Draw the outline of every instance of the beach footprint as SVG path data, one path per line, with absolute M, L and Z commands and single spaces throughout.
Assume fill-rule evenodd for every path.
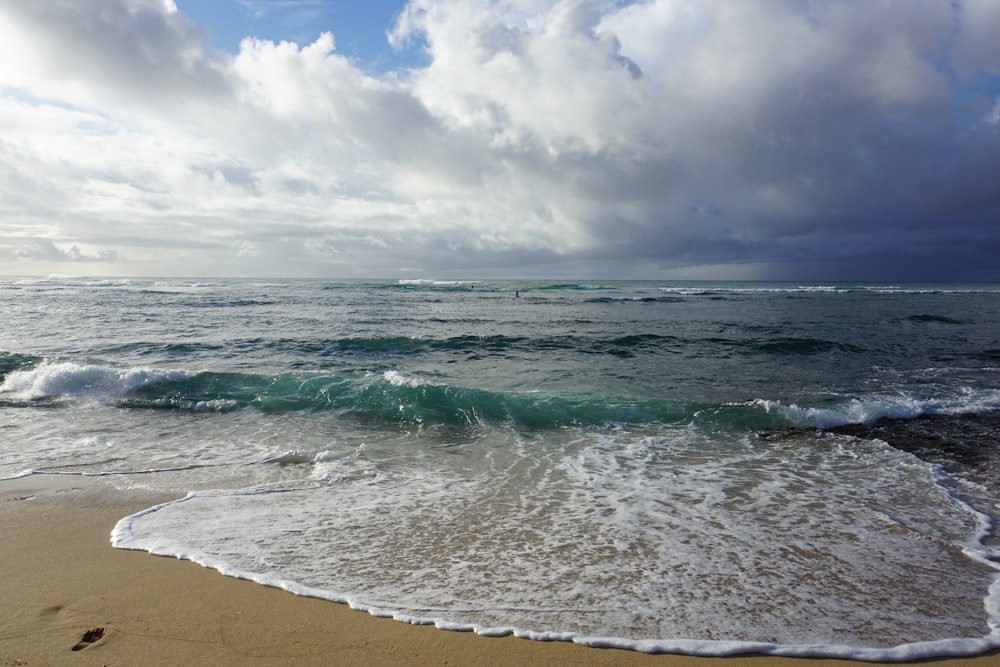
M 72 651 L 79 651 L 86 648 L 100 640 L 104 636 L 105 630 L 103 627 L 95 627 L 89 629 L 83 633 L 80 641 L 72 647 Z

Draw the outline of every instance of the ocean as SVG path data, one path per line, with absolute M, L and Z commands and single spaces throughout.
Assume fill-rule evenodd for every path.
M 374 614 L 448 629 L 659 652 L 720 655 L 748 652 L 886 660 L 983 653 L 1000 645 L 1000 285 L 488 280 L 438 281 L 99 279 L 53 276 L 0 279 L 0 479 L 44 474 L 97 477 L 118 488 L 173 493 L 178 499 L 121 519 L 110 538 L 115 546 L 186 558 L 236 577 L 340 602 Z

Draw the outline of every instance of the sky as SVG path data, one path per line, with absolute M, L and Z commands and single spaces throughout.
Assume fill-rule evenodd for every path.
M 368 0 L 0 0 L 0 275 L 434 278 L 578 278 L 845 281 L 1000 280 L 1000 0 Z

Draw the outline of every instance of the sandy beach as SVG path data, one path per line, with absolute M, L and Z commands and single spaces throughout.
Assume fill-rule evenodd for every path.
M 542 643 L 513 637 L 491 638 L 380 619 L 339 604 L 305 598 L 225 576 L 192 563 L 111 548 L 108 535 L 119 518 L 169 498 L 135 492 L 120 492 L 104 483 L 83 478 L 34 476 L 0 482 L 0 572 L 4 572 L 0 601 L 0 666 L 88 665 L 592 665 L 723 666 L 802 665 L 805 661 L 752 655 L 723 658 L 700 658 L 589 648 L 562 642 Z M 1000 665 L 1000 654 L 934 662 L 941 665 Z M 808 660 L 810 667 L 848 663 L 837 660 Z

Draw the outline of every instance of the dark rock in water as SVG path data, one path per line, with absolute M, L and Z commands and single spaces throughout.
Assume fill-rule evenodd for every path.
M 1000 411 L 978 414 L 946 415 L 928 415 L 913 419 L 899 420 L 882 419 L 871 427 L 855 424 L 832 428 L 828 431 L 866 439 L 879 439 L 898 449 L 911 453 L 924 460 L 941 465 L 950 470 L 958 472 L 977 472 L 984 473 L 1000 464 Z

